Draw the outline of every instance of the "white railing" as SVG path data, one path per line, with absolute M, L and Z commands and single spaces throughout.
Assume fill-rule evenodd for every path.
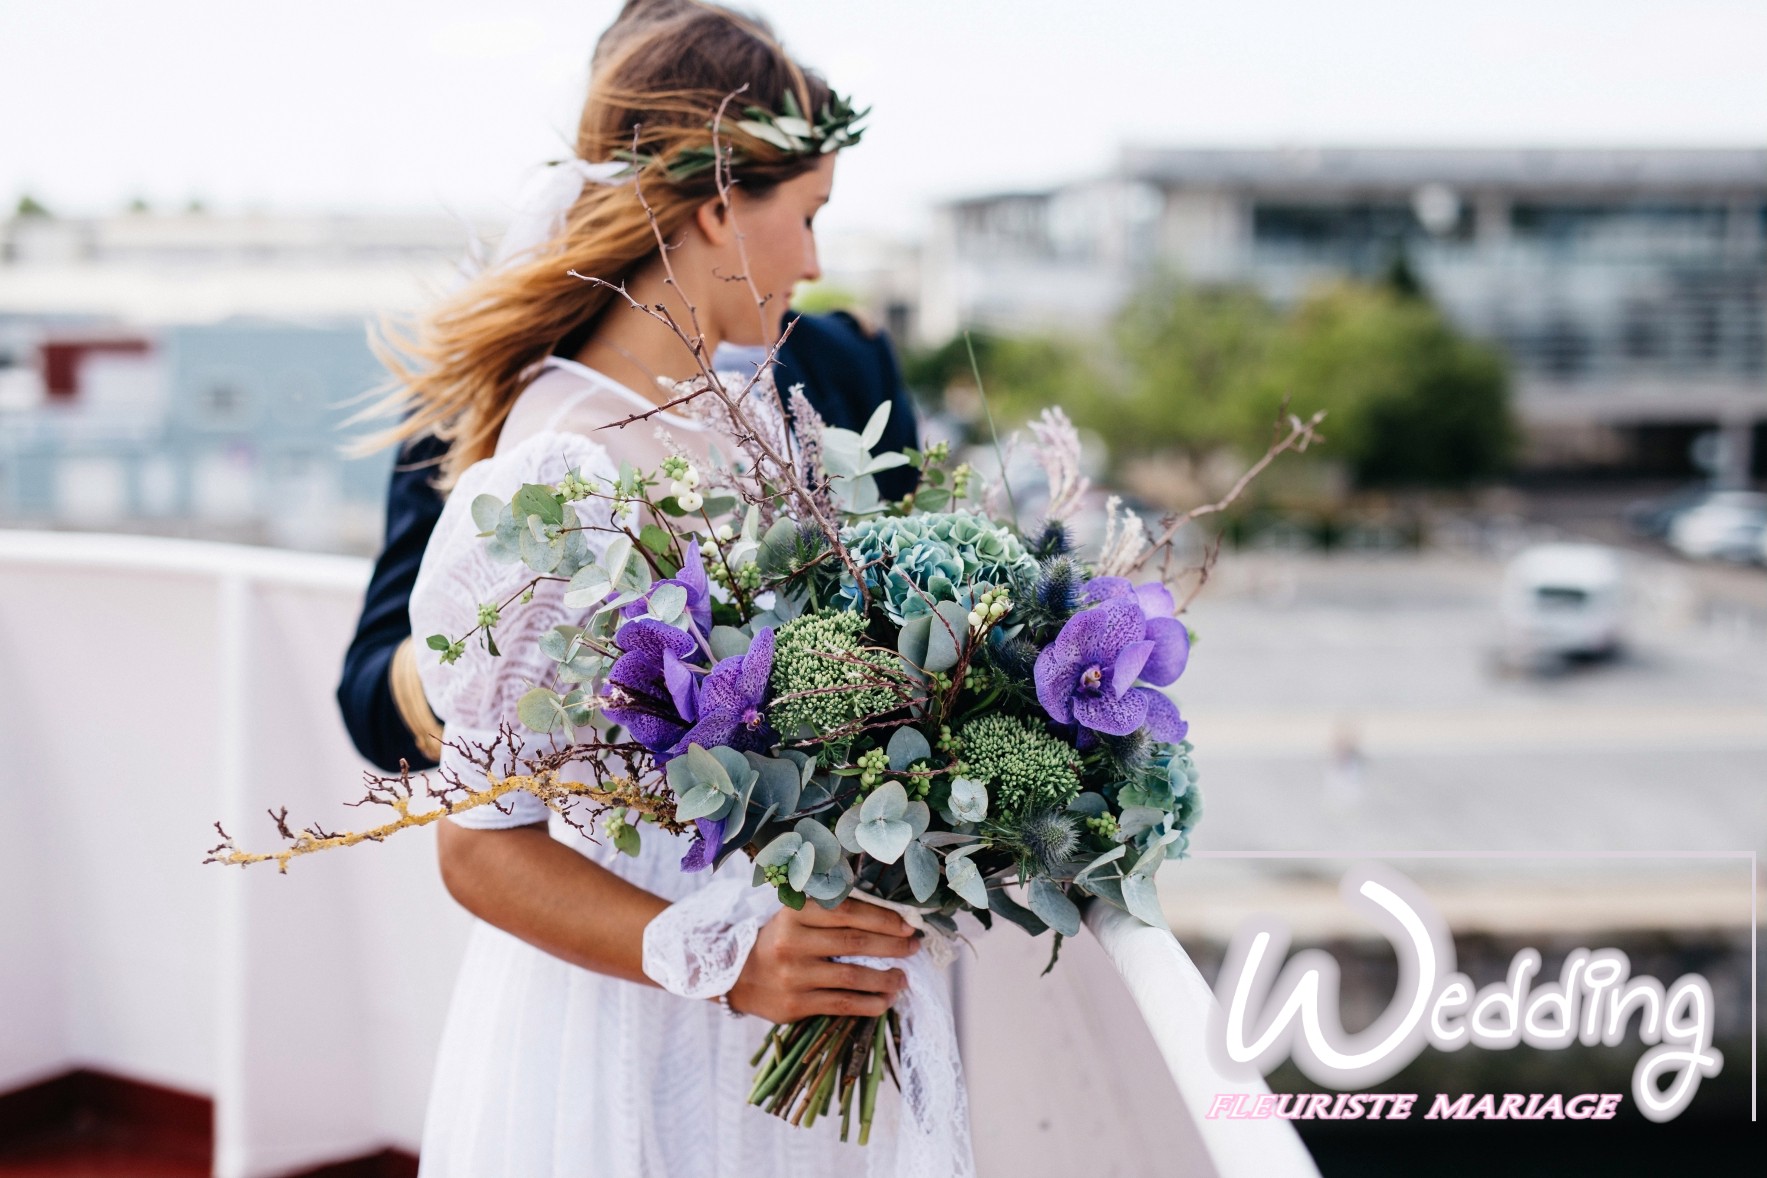
M 302 860 L 288 878 L 201 865 L 216 818 L 245 846 L 274 841 L 267 809 L 288 805 L 292 819 L 348 828 L 361 814 L 344 806 L 366 766 L 349 747 L 332 694 L 369 570 L 362 560 L 184 541 L 88 534 L 0 532 L 0 945 L 0 1092 L 77 1067 L 92 1067 L 212 1096 L 216 1110 L 216 1176 L 258 1178 L 393 1146 L 416 1149 L 436 1045 L 470 920 L 440 887 L 428 834 L 420 831 L 364 852 Z M 1049 945 L 1007 930 L 958 968 L 959 1012 L 983 1174 L 1046 1173 L 1055 1157 L 1072 1157 L 1076 1172 L 1252 1178 L 1317 1172 L 1287 1122 L 1209 1121 L 1201 1116 L 1214 1092 L 1244 1090 L 1213 1075 L 1203 1045 L 1209 990 L 1173 938 L 1099 909 L 1049 977 L 1036 977 Z

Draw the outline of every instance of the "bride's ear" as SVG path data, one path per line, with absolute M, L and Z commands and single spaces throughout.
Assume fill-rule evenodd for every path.
M 710 245 L 720 247 L 726 245 L 732 236 L 733 225 L 729 210 L 721 196 L 715 196 L 700 204 L 695 213 L 695 223 Z

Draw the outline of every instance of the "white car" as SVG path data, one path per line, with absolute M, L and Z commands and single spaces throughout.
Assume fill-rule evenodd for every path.
M 1743 491 L 1721 491 L 1675 518 L 1666 536 L 1670 546 L 1683 555 L 1694 559 L 1709 560 L 1753 561 L 1760 558 L 1764 534 L 1767 530 L 1767 495 Z
M 1506 568 L 1501 593 L 1501 618 L 1506 650 L 1517 662 L 1540 658 L 1600 658 L 1615 655 L 1621 646 L 1625 581 L 1620 554 L 1613 549 L 1593 544 L 1554 543 L 1533 546 L 1520 552 Z

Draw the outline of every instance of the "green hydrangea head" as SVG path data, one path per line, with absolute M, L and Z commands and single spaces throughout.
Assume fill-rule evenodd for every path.
M 1077 753 L 1071 745 L 1045 731 L 1040 725 L 1007 714 L 991 714 L 969 721 L 958 731 L 964 775 L 989 784 L 990 809 L 1006 820 L 1049 809 L 1062 810 L 1080 791 Z
M 929 612 L 938 601 L 959 601 L 969 607 L 977 585 L 1006 586 L 1035 579 L 1040 565 L 1013 532 L 971 512 L 961 511 L 868 519 L 845 529 L 842 539 L 859 566 L 872 566 L 864 573 L 871 596 L 897 623 Z M 860 593 L 850 574 L 843 572 L 838 594 L 850 608 L 857 608 Z
M 902 702 L 896 691 L 876 683 L 879 678 L 899 679 L 899 658 L 885 651 L 865 648 L 863 638 L 864 618 L 854 612 L 807 614 L 785 624 L 777 631 L 769 686 L 771 723 L 787 739 L 797 738 L 804 727 L 818 734 L 893 710 Z M 794 698 L 785 698 L 801 692 L 819 692 Z

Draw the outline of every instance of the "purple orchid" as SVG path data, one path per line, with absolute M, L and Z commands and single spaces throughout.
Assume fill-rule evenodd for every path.
M 603 711 L 610 719 L 626 727 L 638 743 L 658 754 L 672 747 L 697 716 L 695 671 L 686 660 L 700 650 L 694 638 L 683 630 L 654 619 L 642 618 L 624 623 L 614 637 L 622 653 L 610 669 Z
M 667 752 L 672 756 L 684 753 L 690 744 L 698 743 L 706 747 L 728 746 L 741 751 L 764 752 L 777 742 L 777 736 L 762 712 L 768 689 L 774 653 L 774 631 L 770 626 L 758 629 L 747 652 L 718 661 L 698 686 L 692 724 Z
M 709 868 L 721 847 L 726 827 L 726 819 L 715 820 L 702 818 L 696 820 L 696 836 L 680 863 L 680 869 L 684 872 L 694 872 Z
M 760 711 L 766 699 L 774 651 L 774 630 L 765 626 L 757 631 L 747 653 L 720 660 L 697 687 L 694 723 L 669 749 L 659 755 L 659 763 L 685 752 L 694 742 L 706 747 L 726 746 L 742 751 L 764 752 L 777 742 L 777 735 Z M 696 819 L 697 836 L 681 862 L 682 871 L 699 871 L 710 865 L 720 847 L 733 813 L 720 820 Z
M 1180 621 L 1158 610 L 1170 608 L 1170 594 L 1142 594 L 1122 578 L 1097 578 L 1087 584 L 1081 595 L 1097 603 L 1074 615 L 1035 661 L 1034 676 L 1039 702 L 1055 721 L 1110 735 L 1127 735 L 1144 726 L 1157 741 L 1182 741 L 1188 727 L 1171 700 L 1153 687 L 1170 684 L 1182 673 L 1188 658 L 1188 631 Z
M 686 592 L 688 613 L 701 637 L 709 635 L 712 627 L 710 587 L 697 539 L 689 542 L 684 555 L 684 562 L 675 577 L 656 582 L 641 596 L 623 607 L 622 616 L 626 618 L 641 618 L 648 611 L 651 594 L 661 585 L 677 585 Z
M 1189 651 L 1189 630 L 1175 617 L 1176 603 L 1169 589 L 1161 583 L 1153 582 L 1136 585 L 1123 577 L 1097 577 L 1089 580 L 1081 587 L 1081 601 L 1096 603 L 1125 598 L 1133 599 L 1138 603 L 1146 620 L 1145 638 L 1159 644 L 1140 676 L 1144 681 L 1163 686 L 1174 682 L 1185 669 Z

